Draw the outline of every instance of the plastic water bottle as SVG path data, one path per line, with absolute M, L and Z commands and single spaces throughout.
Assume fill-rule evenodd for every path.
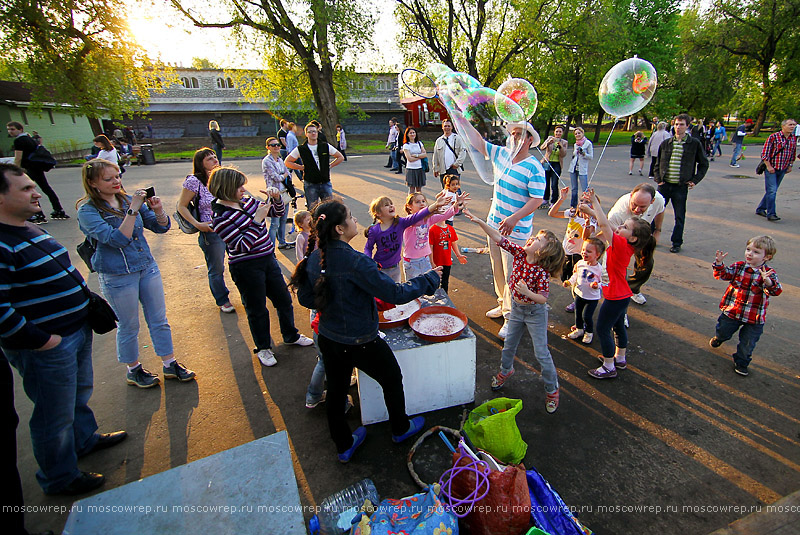
M 476 248 L 472 247 L 462 247 L 462 253 L 467 253 L 486 254 L 489 252 L 487 247 Z
M 368 477 L 326 498 L 319 507 L 320 511 L 309 520 L 309 530 L 312 535 L 339 535 L 350 530 L 351 522 L 367 498 L 375 505 L 380 502 L 377 490 L 373 482 Z

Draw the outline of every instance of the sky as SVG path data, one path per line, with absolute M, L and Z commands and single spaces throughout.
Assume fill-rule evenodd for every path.
M 128 24 L 139 45 L 154 59 L 158 59 L 172 65 L 189 67 L 194 57 L 205 58 L 224 68 L 260 68 L 264 66 L 257 60 L 239 50 L 231 40 L 229 31 L 224 29 L 207 29 L 195 28 L 170 7 L 166 6 L 164 0 L 155 0 L 151 2 L 132 2 L 128 18 Z M 373 38 L 375 44 L 373 52 L 366 55 L 357 65 L 357 70 L 365 71 L 373 70 L 375 65 L 383 65 L 396 69 L 402 69 L 402 57 L 396 46 L 396 25 L 393 21 L 392 13 L 395 3 L 391 0 L 373 0 L 379 11 L 379 16 Z

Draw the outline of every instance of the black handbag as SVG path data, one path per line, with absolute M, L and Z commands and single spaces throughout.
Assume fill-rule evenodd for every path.
M 95 272 L 92 263 L 92 258 L 96 250 L 96 240 L 91 239 L 87 236 L 84 241 L 79 244 L 76 248 L 77 253 L 87 266 L 90 272 Z
M 96 293 L 89 290 L 85 282 L 75 276 L 74 272 L 68 269 L 55 257 L 50 253 L 32 241 L 26 240 L 32 245 L 49 256 L 70 276 L 80 285 L 82 290 L 88 299 L 87 312 L 87 321 L 92 331 L 98 334 L 105 334 L 117 328 L 118 318 L 110 305 L 103 297 Z M 92 255 L 95 247 L 88 237 L 87 237 L 84 243 L 88 242 L 88 246 L 92 248 Z M 90 255 L 88 264 L 92 263 Z
M 762 160 L 757 166 L 755 170 L 756 174 L 760 175 L 764 173 L 766 169 L 766 163 Z

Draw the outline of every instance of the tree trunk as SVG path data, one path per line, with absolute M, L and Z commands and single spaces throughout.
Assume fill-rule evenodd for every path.
M 601 105 L 598 105 L 598 110 L 597 121 L 595 127 L 595 133 L 593 139 L 593 143 L 596 144 L 598 143 L 600 137 L 602 125 L 602 121 L 605 113 Z
M 765 121 L 767 114 L 769 110 L 769 105 L 771 101 L 771 96 L 768 94 L 764 94 L 762 100 L 762 106 L 757 117 L 756 123 L 753 130 L 752 135 L 757 136 L 760 132 Z
M 306 67 L 315 104 L 319 114 L 319 120 L 323 127 L 323 131 L 332 136 L 336 131 L 335 127 L 339 121 L 338 110 L 336 106 L 336 100 L 333 82 L 332 70 L 324 67 L 320 68 L 313 60 L 306 62 Z

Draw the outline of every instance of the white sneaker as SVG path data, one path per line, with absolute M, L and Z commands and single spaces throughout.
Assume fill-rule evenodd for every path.
M 627 328 L 629 328 L 629 322 L 627 312 L 624 316 L 624 326 Z
M 586 344 L 590 344 L 592 342 L 593 338 L 593 333 L 585 333 L 582 339 L 582 343 Z
M 494 319 L 499 318 L 503 315 L 502 306 L 498 305 L 498 306 L 486 312 L 486 317 Z
M 290 344 L 304 346 L 309 346 L 314 344 L 313 339 L 309 338 L 306 336 L 302 334 L 300 334 L 299 338 L 295 341 Z
M 257 356 L 261 363 L 265 366 L 271 367 L 276 365 L 277 361 L 273 353 L 270 349 L 266 349 L 258 352 Z
M 575 328 L 566 336 L 570 339 L 577 339 L 584 335 L 584 330 Z
M 508 333 L 508 322 L 504 322 L 503 326 L 501 328 L 498 333 L 498 337 L 502 338 L 500 339 L 505 339 Z
M 646 297 L 641 293 L 636 293 L 631 296 L 631 300 L 636 303 L 640 305 L 644 305 L 647 301 Z

